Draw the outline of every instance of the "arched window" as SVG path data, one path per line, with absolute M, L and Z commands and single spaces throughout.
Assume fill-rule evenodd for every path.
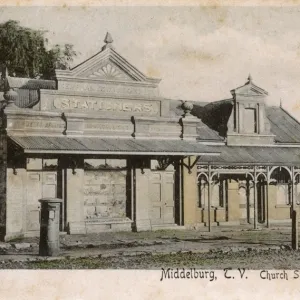
M 291 193 L 292 189 L 291 184 L 291 178 L 289 173 L 285 168 L 281 168 L 279 167 L 273 171 L 270 178 L 275 180 L 275 184 L 277 187 L 277 204 L 280 205 L 290 205 L 291 203 Z
M 214 207 L 225 207 L 228 193 L 227 191 L 228 187 L 227 182 L 225 179 L 217 179 L 215 178 L 211 185 L 211 201 L 210 205 Z M 198 178 L 198 191 L 199 199 L 198 206 L 203 208 L 208 206 L 208 201 L 209 191 L 207 179 L 204 174 L 200 174 Z
M 298 205 L 300 205 L 300 174 L 298 174 L 295 179 L 295 191 L 294 195 L 295 199 L 295 203 Z
M 204 175 L 200 175 L 198 179 L 198 189 L 199 199 L 198 206 L 204 208 L 206 205 L 207 207 L 208 199 L 208 183 L 206 178 Z

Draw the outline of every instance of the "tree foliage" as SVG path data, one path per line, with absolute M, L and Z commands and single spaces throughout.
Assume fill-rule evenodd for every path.
M 55 73 L 55 68 L 62 69 L 68 69 L 74 58 L 77 54 L 73 47 L 71 44 L 59 45 L 49 48 L 47 38 L 45 37 L 46 31 L 33 29 L 20 26 L 18 21 L 11 20 L 4 23 L 0 24 L 0 65 L 8 67 L 10 77 L 11 76 L 51 79 Z

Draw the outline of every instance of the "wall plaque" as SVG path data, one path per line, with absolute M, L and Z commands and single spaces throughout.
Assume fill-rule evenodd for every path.
M 62 129 L 66 126 L 65 125 L 63 121 L 59 122 L 51 120 L 25 120 L 25 127 L 28 128 L 41 128 L 58 129 Z
M 181 126 L 177 124 L 173 125 L 161 124 L 151 124 L 149 128 L 149 132 L 154 133 L 172 133 L 179 134 L 181 130 Z
M 86 122 L 85 125 L 85 130 L 92 131 L 96 131 L 115 132 L 132 132 L 133 130 L 133 125 L 131 124 L 116 123 L 100 122 Z
M 99 92 L 105 94 L 123 95 L 132 96 L 144 96 L 149 97 L 158 96 L 158 88 L 149 86 L 133 86 L 118 84 L 102 84 L 98 82 L 78 82 L 62 81 L 58 81 L 58 90 L 73 91 Z

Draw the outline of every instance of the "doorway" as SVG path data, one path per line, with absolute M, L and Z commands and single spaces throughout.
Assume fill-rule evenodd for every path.
M 151 221 L 152 225 L 158 225 L 175 224 L 175 215 L 174 178 L 174 171 L 152 171 L 150 177 L 150 183 L 149 194 L 151 206 Z
M 26 198 L 26 232 L 39 231 L 40 229 L 40 208 L 41 204 L 38 200 L 45 197 L 56 198 L 57 196 L 57 171 L 27 171 Z

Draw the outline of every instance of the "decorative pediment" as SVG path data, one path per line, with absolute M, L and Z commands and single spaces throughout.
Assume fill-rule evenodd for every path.
M 268 94 L 267 92 L 254 84 L 250 75 L 248 76 L 248 82 L 244 85 L 231 91 L 235 104 L 231 115 L 227 124 L 227 135 L 226 137 L 227 145 L 274 145 L 274 137 L 270 131 L 270 127 L 265 111 L 265 98 Z
M 116 80 L 133 80 L 133 78 L 131 77 L 112 63 L 108 61 L 105 65 L 96 67 L 85 74 L 85 77 L 97 79 Z
M 236 95 L 251 96 L 264 96 L 268 95 L 267 91 L 264 90 L 253 83 L 251 75 L 249 75 L 248 80 L 245 85 L 242 86 L 235 89 L 231 90 L 232 95 Z
M 110 35 L 111 34 L 107 34 L 104 41 L 105 43 L 100 52 L 73 68 L 69 70 L 56 70 L 56 76 L 58 80 L 66 78 L 72 79 L 72 78 L 96 80 L 123 81 L 131 81 L 149 83 L 156 84 L 160 82 L 160 79 L 150 78 L 145 75 L 137 69 L 124 58 L 114 50 L 113 41 Z

